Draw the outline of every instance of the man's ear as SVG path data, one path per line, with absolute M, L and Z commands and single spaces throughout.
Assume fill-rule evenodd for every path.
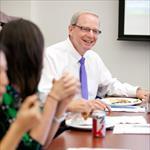
M 53 85 L 56 81 L 54 78 L 52 81 Z
M 69 25 L 68 29 L 69 35 L 71 33 L 74 27 L 75 26 Z

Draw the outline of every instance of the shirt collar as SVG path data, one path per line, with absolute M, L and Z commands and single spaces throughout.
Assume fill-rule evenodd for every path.
M 69 38 L 68 36 L 67 41 L 69 47 L 68 50 L 69 50 L 71 55 L 74 59 L 74 61 L 78 62 L 81 58 L 82 57 L 77 51 L 74 47 L 72 43 Z

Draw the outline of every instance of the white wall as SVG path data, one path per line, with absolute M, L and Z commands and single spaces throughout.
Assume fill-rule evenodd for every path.
M 99 0 L 95 1 L 91 0 L 80 0 L 76 1 L 74 0 L 62 1 L 54 0 L 56 1 L 46 0 L 39 0 L 35 1 L 31 0 L 21 1 L 8 1 L 4 2 L 4 0 L 0 0 L 1 4 L 0 9 L 10 15 L 20 16 L 31 19 L 33 21 L 38 24 L 44 34 L 46 47 L 48 46 L 62 40 L 66 39 L 67 35 L 67 28 L 71 17 L 73 13 L 79 10 L 88 10 L 93 11 L 100 16 L 102 33 L 99 38 L 99 40 L 94 48 L 104 61 L 108 67 L 114 77 L 116 77 L 123 82 L 127 82 L 135 85 L 139 85 L 145 88 L 150 89 L 150 42 L 121 41 L 117 41 L 118 27 L 118 0 Z
M 30 5 L 30 0 L 0 0 L 0 10 L 4 12 L 9 15 L 21 17 L 28 19 L 30 19 L 30 12 L 31 14 L 30 9 L 31 3 Z

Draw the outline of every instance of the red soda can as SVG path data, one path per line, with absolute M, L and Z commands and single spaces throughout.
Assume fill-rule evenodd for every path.
M 106 134 L 105 118 L 106 114 L 105 111 L 94 111 L 92 114 L 92 133 L 94 137 L 104 137 Z

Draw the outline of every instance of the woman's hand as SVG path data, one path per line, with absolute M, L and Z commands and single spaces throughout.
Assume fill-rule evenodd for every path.
M 51 92 L 50 91 L 49 96 L 53 97 L 55 100 L 60 101 L 65 99 L 69 97 L 73 97 L 76 93 L 78 90 L 79 84 L 78 80 L 73 77 L 70 73 L 64 73 L 60 79 L 58 80 L 53 80 L 53 86 Z
M 27 97 L 24 102 L 23 102 L 19 111 L 17 114 L 17 117 L 15 122 L 14 123 L 18 124 L 18 127 L 22 130 L 27 131 L 31 129 L 38 124 L 41 120 L 41 113 L 40 111 L 38 99 L 36 95 L 32 95 L 32 96 Z

